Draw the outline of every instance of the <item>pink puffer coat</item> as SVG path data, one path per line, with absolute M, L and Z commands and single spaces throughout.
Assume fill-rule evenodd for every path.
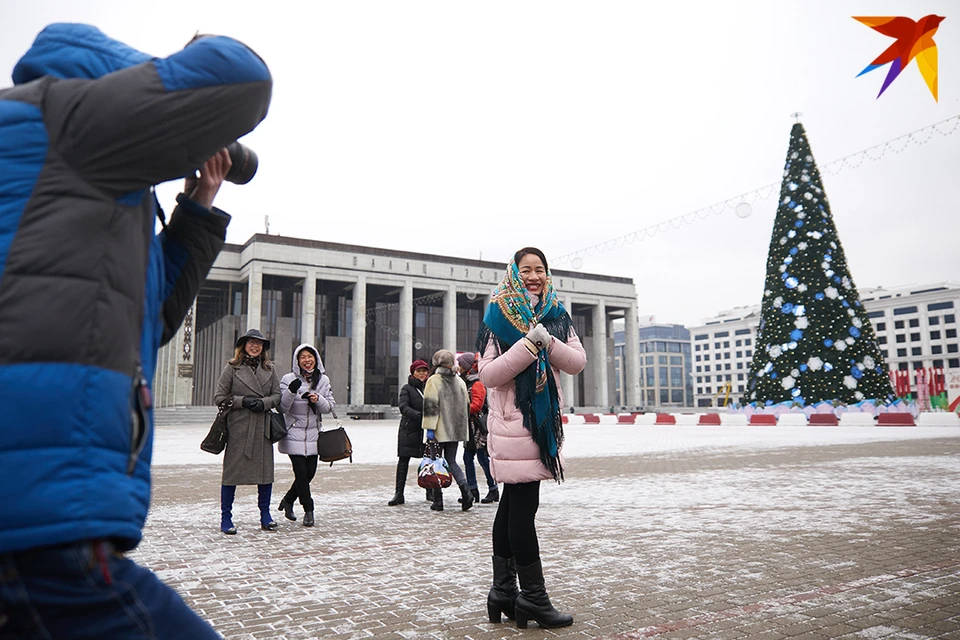
M 552 479 L 552 475 L 540 460 L 539 447 L 523 424 L 522 415 L 515 404 L 515 385 L 514 378 L 536 359 L 520 340 L 500 355 L 495 341 L 491 339 L 478 365 L 481 381 L 488 389 L 488 434 L 487 450 L 490 457 L 491 472 L 497 482 L 513 484 Z M 561 414 L 563 409 L 563 397 L 560 391 L 559 370 L 572 375 L 580 374 L 586 363 L 586 354 L 576 333 L 572 329 L 565 344 L 553 337 L 548 348 L 549 358 L 557 385 Z

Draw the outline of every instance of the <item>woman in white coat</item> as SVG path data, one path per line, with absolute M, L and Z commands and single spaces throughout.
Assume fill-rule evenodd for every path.
M 295 480 L 279 504 L 278 509 L 284 511 L 287 519 L 297 521 L 292 506 L 297 497 L 304 510 L 303 526 L 314 527 L 314 504 L 310 490 L 310 483 L 315 475 L 318 462 L 317 438 L 322 428 L 322 414 L 333 412 L 336 403 L 318 351 L 311 344 L 301 344 L 294 352 L 291 373 L 286 374 L 280 381 L 281 398 L 280 405 L 288 430 L 287 435 L 279 442 L 278 449 L 289 456 L 293 467 Z

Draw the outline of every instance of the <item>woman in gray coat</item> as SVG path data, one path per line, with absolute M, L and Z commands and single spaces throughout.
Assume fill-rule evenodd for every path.
M 303 526 L 314 527 L 314 503 L 310 493 L 310 483 L 315 475 L 318 462 L 318 436 L 323 427 L 321 414 L 333 412 L 335 405 L 331 386 L 318 351 L 312 345 L 304 343 L 298 346 L 293 355 L 292 372 L 284 375 L 280 382 L 281 398 L 280 406 L 288 429 L 287 435 L 278 443 L 278 450 L 289 455 L 296 479 L 279 504 L 278 509 L 284 511 L 287 519 L 294 521 L 293 502 L 298 498 L 304 510 Z
M 221 531 L 229 536 L 237 532 L 232 520 L 232 509 L 237 485 L 257 484 L 261 529 L 269 531 L 276 530 L 277 526 L 269 512 L 274 471 L 273 448 L 270 438 L 268 411 L 277 407 L 280 402 L 280 384 L 275 370 L 267 355 L 270 343 L 258 329 L 252 329 L 238 339 L 234 356 L 225 366 L 219 378 L 215 399 L 218 406 L 224 402 L 232 403 L 227 419 L 228 438 L 224 455 L 221 488 Z

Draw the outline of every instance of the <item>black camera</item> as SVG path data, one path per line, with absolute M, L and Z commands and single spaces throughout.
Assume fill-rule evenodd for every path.
M 239 185 L 247 184 L 253 178 L 257 171 L 258 167 L 258 158 L 256 153 L 251 149 L 236 141 L 226 146 L 232 163 L 230 170 L 224 179 L 230 182 Z

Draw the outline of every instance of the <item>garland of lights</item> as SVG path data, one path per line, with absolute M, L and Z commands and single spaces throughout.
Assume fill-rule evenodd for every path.
M 583 258 L 611 251 L 652 238 L 660 234 L 679 229 L 733 209 L 739 218 L 749 217 L 754 203 L 771 199 L 781 185 L 775 182 L 696 210 L 609 240 L 566 254 L 551 258 L 553 264 L 567 264 L 577 270 L 583 267 Z M 960 128 L 960 114 L 946 119 L 830 162 L 823 166 L 822 174 L 836 175 L 845 170 L 856 170 L 867 161 L 879 161 L 889 153 L 899 154 L 910 146 L 920 146 L 930 141 L 935 134 L 945 137 L 952 135 Z

